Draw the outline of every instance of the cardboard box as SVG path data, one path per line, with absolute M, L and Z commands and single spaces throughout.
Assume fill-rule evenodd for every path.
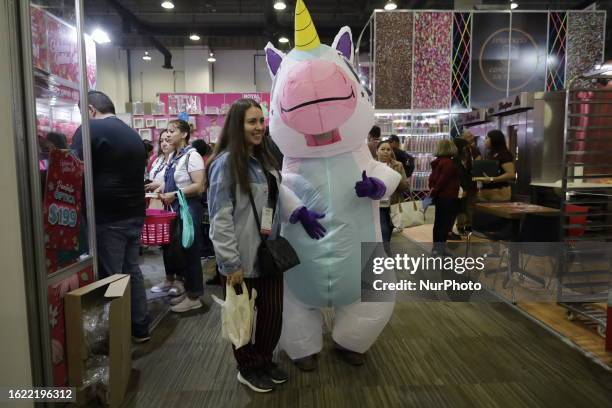
M 130 284 L 129 275 L 116 274 L 70 292 L 65 297 L 65 316 L 66 324 L 69 384 L 77 389 L 77 400 L 79 404 L 86 404 L 83 386 L 83 377 L 85 373 L 85 361 L 87 357 L 87 350 L 83 325 L 83 313 L 89 308 L 102 302 L 110 302 L 108 345 L 109 378 L 108 391 L 108 402 L 110 407 L 119 407 L 126 393 L 132 366 L 131 351 L 131 323 Z

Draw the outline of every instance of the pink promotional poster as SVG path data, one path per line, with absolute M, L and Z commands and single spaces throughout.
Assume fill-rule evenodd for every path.
M 175 118 L 182 112 L 186 112 L 189 116 L 189 121 L 193 126 L 193 139 L 202 139 L 210 143 L 216 143 L 225 121 L 225 117 L 232 103 L 241 98 L 250 98 L 258 101 L 261 105 L 267 121 L 268 112 L 270 104 L 270 93 L 252 93 L 158 93 L 158 100 L 165 105 L 165 112 L 169 119 Z M 152 140 L 156 146 L 161 129 L 153 129 Z M 144 116 L 145 123 L 153 118 L 159 118 L 159 116 Z
M 32 44 L 33 66 L 55 77 L 57 81 L 78 90 L 79 74 L 78 49 L 76 29 L 70 25 L 38 7 L 31 5 Z M 96 52 L 95 43 L 87 34 L 85 36 L 87 74 L 89 88 L 96 88 Z
M 80 114 L 76 108 L 80 98 L 79 87 L 79 67 L 77 33 L 74 27 L 37 6 L 30 6 L 32 33 L 32 56 L 36 79 L 35 84 L 35 89 L 37 100 L 37 133 L 42 136 L 49 132 L 58 132 L 66 135 L 69 144 L 74 133 L 80 124 Z M 88 85 L 91 90 L 96 88 L 96 45 L 89 35 L 84 35 Z

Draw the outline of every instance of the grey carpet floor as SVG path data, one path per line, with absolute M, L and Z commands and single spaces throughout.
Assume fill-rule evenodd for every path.
M 220 335 L 220 309 L 211 299 L 210 294 L 222 295 L 219 287 L 207 288 L 204 298 L 205 308 L 183 315 L 167 314 L 157 325 L 151 342 L 134 348 L 133 375 L 123 407 L 320 407 L 341 408 L 401 406 L 410 407 L 612 407 L 612 375 L 557 338 L 505 304 L 497 302 L 460 303 L 407 299 L 399 299 L 390 322 L 368 354 L 366 364 L 361 367 L 349 367 L 333 353 L 328 334 L 317 372 L 303 373 L 296 369 L 282 351 L 276 354 L 281 366 L 289 372 L 290 380 L 272 393 L 260 394 L 253 393 L 237 382 L 235 365 L 229 345 Z M 410 244 L 401 235 L 395 234 L 394 243 L 401 246 Z M 331 314 L 326 312 L 326 320 L 331 321 Z

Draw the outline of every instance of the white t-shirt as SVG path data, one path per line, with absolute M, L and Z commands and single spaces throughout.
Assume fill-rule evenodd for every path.
M 177 162 L 174 174 L 174 179 L 178 188 L 183 188 L 188 186 L 193 183 L 190 177 L 189 173 L 205 169 L 204 162 L 201 155 L 194 149 L 190 149 Z

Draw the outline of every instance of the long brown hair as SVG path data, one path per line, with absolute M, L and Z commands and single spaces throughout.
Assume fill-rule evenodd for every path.
M 506 143 L 506 139 L 504 134 L 501 130 L 494 129 L 487 133 L 486 137 L 490 139 L 490 149 L 492 154 L 504 152 L 510 152 L 508 148 Z
M 228 113 L 218 142 L 215 147 L 213 154 L 206 164 L 206 187 L 208 190 L 209 184 L 209 170 L 211 165 L 220 154 L 227 151 L 229 154 L 229 162 L 231 170 L 233 182 L 238 184 L 242 191 L 246 193 L 250 191 L 250 186 L 248 178 L 248 147 L 245 136 L 244 123 L 247 109 L 255 107 L 261 110 L 260 104 L 252 99 L 244 98 L 238 100 L 233 103 Z M 270 152 L 268 139 L 263 136 L 261 144 L 257 145 L 253 147 L 253 155 L 266 170 L 278 169 L 278 164 Z

